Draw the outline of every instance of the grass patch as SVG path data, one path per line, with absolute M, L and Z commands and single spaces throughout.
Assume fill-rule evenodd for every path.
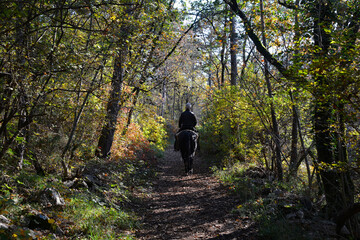
M 77 196 L 72 197 L 70 201 L 67 205 L 63 213 L 65 218 L 70 219 L 75 223 L 68 233 L 71 235 L 87 235 L 91 239 L 119 239 L 124 237 L 123 230 L 134 230 L 138 225 L 138 217 L 133 213 L 127 212 L 119 208 L 115 208 L 106 204 L 93 196 L 85 194 L 82 194 Z

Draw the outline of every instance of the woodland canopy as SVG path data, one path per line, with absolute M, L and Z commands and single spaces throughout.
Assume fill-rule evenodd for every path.
M 360 2 L 356 0 L 215 0 L 211 1 L 135 0 L 1 0 L 0 5 L 0 154 L 2 203 L 14 193 L 20 175 L 50 176 L 66 181 L 75 177 L 77 170 L 95 160 L 101 163 L 142 160 L 149 161 L 155 157 L 159 157 L 173 139 L 179 116 L 188 101 L 192 103 L 194 112 L 198 118 L 201 143 L 201 149 L 218 168 L 231 168 L 240 163 L 247 166 L 259 166 L 272 173 L 274 183 L 295 184 L 313 201 L 325 197 L 323 212 L 331 220 L 342 211 L 357 206 L 359 190 L 360 77 Z

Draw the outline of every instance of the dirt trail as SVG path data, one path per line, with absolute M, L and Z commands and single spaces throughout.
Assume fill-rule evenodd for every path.
M 184 175 L 184 166 L 180 157 L 181 154 L 170 149 L 165 152 L 165 157 L 159 161 L 159 175 L 157 180 L 154 184 L 154 190 L 145 201 L 143 220 L 143 229 L 136 234 L 138 239 L 167 239 L 165 240 L 180 239 L 186 240 L 195 239 L 256 239 L 256 228 L 251 220 L 245 218 L 239 219 L 230 212 L 239 202 L 233 197 L 227 195 L 224 189 L 215 178 L 211 176 L 209 169 L 201 158 L 197 157 L 194 162 L 194 174 L 189 176 Z

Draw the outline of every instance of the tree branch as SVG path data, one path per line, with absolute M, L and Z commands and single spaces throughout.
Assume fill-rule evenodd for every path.
M 283 64 L 279 61 L 273 57 L 273 56 L 264 46 L 257 35 L 255 33 L 250 21 L 245 14 L 239 7 L 236 0 L 224 0 L 224 2 L 228 4 L 236 15 L 238 15 L 242 20 L 244 24 L 246 32 L 249 37 L 253 42 L 255 45 L 257 50 L 263 55 L 265 59 L 277 69 L 285 78 L 294 80 L 295 78 L 294 76 L 289 73 L 287 68 L 285 68 Z
M 294 4 L 290 3 L 288 3 L 284 0 L 278 0 L 278 3 L 283 6 L 289 9 L 291 9 L 296 10 L 300 8 Z

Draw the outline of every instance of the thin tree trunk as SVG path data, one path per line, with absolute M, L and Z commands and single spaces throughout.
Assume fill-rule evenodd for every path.
M 208 86 L 211 87 L 212 87 L 212 73 L 210 72 L 208 76 Z
M 298 111 L 296 107 L 292 92 L 290 91 L 290 95 L 293 105 L 293 120 L 292 137 L 291 156 L 289 170 L 289 176 L 296 176 L 298 168 L 304 158 L 306 166 L 308 176 L 309 190 L 310 190 L 312 183 L 312 177 L 309 162 L 307 156 L 310 151 L 311 151 L 312 145 L 310 146 L 308 150 L 305 147 L 305 145 L 303 137 L 301 131 L 300 117 L 298 113 Z M 300 138 L 301 146 L 304 152 L 304 157 L 299 158 L 297 150 L 298 138 Z M 295 128 L 297 131 L 297 133 L 294 132 Z M 296 125 L 296 127 L 293 126 Z
M 292 175 L 295 176 L 297 175 L 297 171 L 298 153 L 298 126 L 297 122 L 298 122 L 297 118 L 298 116 L 297 115 L 295 103 L 296 102 L 292 101 L 293 106 L 292 107 L 292 129 L 291 148 L 290 163 L 289 170 Z
M 276 161 L 275 163 L 276 167 L 277 177 L 280 180 L 284 179 L 283 178 L 283 173 L 281 155 L 281 151 L 280 138 L 279 129 L 276 117 L 276 113 L 274 105 L 272 101 L 271 100 L 270 106 L 271 112 L 272 126 L 272 131 L 273 139 L 275 143 L 275 157 Z M 272 86 L 271 86 L 269 69 L 268 62 L 265 58 L 264 60 L 265 76 L 266 86 L 267 84 L 268 94 L 269 98 L 273 98 Z M 260 0 L 261 21 L 262 31 L 262 41 L 265 48 L 267 47 L 266 39 L 265 34 L 265 28 L 263 12 L 263 2 L 264 1 Z
M 29 158 L 31 161 L 34 167 L 37 174 L 37 175 L 41 176 L 45 176 L 46 175 L 44 170 L 41 165 L 37 157 L 36 153 L 32 152 L 31 151 Z
M 16 150 L 18 160 L 17 166 L 19 170 L 23 168 L 23 164 L 25 148 L 26 139 L 28 128 L 26 124 L 28 116 L 27 108 L 29 104 L 27 93 L 24 84 L 25 78 L 24 73 L 25 69 L 21 69 L 25 63 L 25 57 L 27 50 L 27 40 L 26 33 L 28 28 L 28 24 L 23 25 L 22 21 L 18 20 L 17 22 L 16 37 L 16 42 L 18 46 L 16 53 L 17 57 L 17 62 L 19 63 L 20 71 L 21 71 L 18 77 L 17 81 L 20 89 L 18 97 L 19 105 L 19 114 L 20 116 L 18 120 L 19 139 L 22 139 L 17 143 Z M 20 13 L 23 7 L 23 2 L 17 1 L 17 7 Z
M 175 111 L 176 97 L 176 87 L 174 87 L 173 92 L 173 97 L 172 112 L 172 119 L 174 120 L 176 119 L 175 115 Z
M 333 150 L 331 133 L 330 126 L 331 115 L 329 110 L 331 105 L 328 101 L 319 96 L 316 97 L 315 118 L 315 136 L 316 146 L 318 157 L 318 162 L 325 164 L 333 164 L 335 159 L 334 158 L 332 150 Z M 331 215 L 335 214 L 338 210 L 342 208 L 344 203 L 341 198 L 342 195 L 339 184 L 339 176 L 336 170 L 328 169 L 321 169 L 320 173 L 323 184 L 324 191 L 327 203 L 328 214 Z
M 224 21 L 223 37 L 222 38 L 222 47 L 220 55 L 221 67 L 221 79 L 219 88 L 222 88 L 220 87 L 224 86 L 225 81 L 225 77 L 226 59 L 225 53 L 226 47 L 226 32 L 227 22 L 228 24 L 226 15 Z M 227 10 L 227 7 L 226 8 Z
M 298 121 L 298 117 L 295 99 L 291 90 L 289 93 L 292 103 L 292 133 L 291 148 L 290 167 L 289 165 L 290 175 L 296 176 L 298 167 L 297 168 L 298 156 L 298 132 L 299 128 Z M 295 22 L 295 32 L 294 41 L 296 46 L 298 45 L 300 34 L 298 30 L 299 25 L 298 18 L 298 14 L 297 10 L 294 11 L 296 11 L 294 20 Z M 298 53 L 298 50 L 295 50 L 295 62 L 298 58 L 296 57 Z M 295 0 L 295 6 L 299 6 L 299 0 Z
M 140 88 L 136 88 L 135 91 L 135 95 L 133 97 L 132 105 L 130 109 L 128 114 L 126 126 L 125 125 L 122 132 L 122 136 L 123 136 L 127 133 L 128 127 L 129 127 L 131 123 L 131 119 L 134 111 L 134 109 L 137 103 L 138 97 L 140 92 Z
M 165 111 L 166 101 L 167 103 L 166 99 L 167 101 L 166 88 L 166 79 L 164 79 L 162 83 L 162 99 L 161 103 L 160 116 L 164 117 Z
M 61 162 L 63 169 L 63 175 L 64 179 L 68 178 L 69 176 L 69 169 L 67 164 L 64 158 L 67 152 L 70 147 L 72 140 L 75 134 L 76 129 L 81 117 L 82 113 L 84 109 L 90 94 L 91 94 L 92 90 L 92 86 L 93 87 L 97 77 L 98 71 L 97 71 L 94 76 L 92 80 L 91 84 L 88 90 L 81 106 L 78 113 L 75 113 L 74 119 L 73 126 L 66 145 L 65 146 L 61 156 Z
M 232 14 L 231 18 L 231 22 L 230 29 L 231 27 L 230 38 L 230 46 L 231 66 L 231 76 L 230 83 L 233 87 L 234 86 L 237 84 L 237 43 L 236 24 L 236 15 L 234 14 Z
M 348 156 L 346 144 L 345 139 L 345 134 L 346 130 L 345 123 L 345 118 L 344 114 L 345 110 L 345 107 L 343 103 L 338 103 L 338 115 L 339 129 L 337 135 L 336 133 L 337 141 L 337 151 L 335 151 L 335 156 L 338 162 L 343 163 L 348 163 Z M 354 185 L 349 172 L 340 172 L 341 176 L 342 196 L 346 203 L 346 205 L 352 205 L 354 202 L 354 197 L 353 197 L 355 193 Z

